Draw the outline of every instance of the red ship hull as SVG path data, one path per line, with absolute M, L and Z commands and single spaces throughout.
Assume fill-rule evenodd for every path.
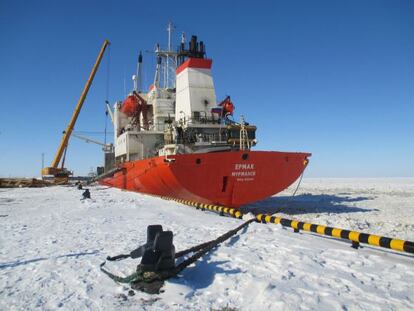
M 118 172 L 112 177 L 101 180 L 101 184 L 128 190 L 156 195 L 173 197 L 205 203 L 236 207 L 266 198 L 287 188 L 302 174 L 308 162 L 309 153 L 272 152 L 260 151 L 236 151 L 228 152 L 181 154 L 167 157 L 158 157 L 122 163 L 123 170 Z

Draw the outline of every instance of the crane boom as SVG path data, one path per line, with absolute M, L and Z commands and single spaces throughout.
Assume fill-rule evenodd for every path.
M 103 44 L 87 81 L 82 92 L 74 111 L 70 121 L 65 131 L 55 156 L 50 167 L 45 167 L 42 171 L 42 175 L 52 175 L 56 177 L 69 177 L 69 172 L 64 168 L 57 168 L 67 147 L 69 139 L 72 133 L 75 124 L 88 92 L 93 80 L 97 70 L 101 61 L 106 48 L 110 43 L 108 40 L 105 40 Z
M 107 144 L 101 142 L 84 136 L 74 133 L 72 133 L 72 137 L 73 136 L 82 140 L 83 140 L 88 143 L 90 142 L 96 144 L 97 144 L 104 147 L 110 146 L 111 145 Z
M 75 132 L 71 134 L 73 136 L 80 139 L 85 141 L 87 143 L 93 143 L 99 145 L 103 147 L 103 151 L 108 152 L 113 152 L 113 144 L 107 144 L 90 138 L 82 136 L 83 135 L 76 134 Z

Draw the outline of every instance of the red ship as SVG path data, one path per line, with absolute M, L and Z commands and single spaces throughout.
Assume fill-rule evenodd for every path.
M 105 152 L 105 173 L 99 183 L 127 190 L 212 204 L 236 207 L 266 198 L 285 189 L 297 180 L 307 166 L 310 153 L 263 151 L 251 151 L 256 144 L 256 127 L 247 123 L 242 115 L 239 122 L 234 121 L 233 116 L 235 107 L 229 96 L 217 103 L 211 70 L 213 60 L 206 58 L 205 45 L 193 35 L 187 49 L 184 34 L 177 52 L 171 49 L 171 27 L 168 27 L 169 33 L 168 49 L 162 50 L 158 44 L 156 49 L 157 63 L 154 80 L 148 92 L 141 91 L 142 54 L 138 58 L 137 73 L 133 76 L 134 88 L 130 95 L 122 102 L 115 103 L 113 111 L 108 107 L 114 126 L 114 152 Z

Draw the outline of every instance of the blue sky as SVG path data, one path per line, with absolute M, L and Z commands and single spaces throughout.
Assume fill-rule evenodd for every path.
M 46 165 L 50 163 L 102 43 L 106 37 L 111 41 L 110 58 L 106 54 L 88 95 L 76 125 L 76 131 L 102 132 L 105 125 L 104 103 L 109 75 L 109 99 L 111 103 L 124 97 L 124 80 L 129 90 L 132 86 L 131 76 L 135 69 L 138 50 L 152 50 L 156 42 L 166 44 L 166 25 L 171 19 L 176 27 L 176 43 L 182 30 L 189 36 L 195 34 L 206 43 L 208 57 L 213 58 L 213 71 L 218 99 L 230 94 L 236 106 L 236 115 L 244 114 L 248 120 L 258 126 L 258 150 L 304 151 L 313 153 L 306 177 L 377 177 L 414 176 L 414 1 L 338 1 L 210 1 L 198 4 L 193 1 L 94 1 L 17 1 L 1 0 L 0 8 L 0 176 L 37 176 L 41 167 L 41 154 L 45 153 Z M 100 147 L 73 138 L 68 149 L 67 167 L 83 175 L 103 161 Z M 147 86 L 153 78 L 154 55 L 144 52 L 144 81 Z M 103 140 L 103 134 L 89 134 L 94 138 Z

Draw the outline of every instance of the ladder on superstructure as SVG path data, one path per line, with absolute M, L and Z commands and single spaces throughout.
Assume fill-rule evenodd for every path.
M 241 123 L 240 136 L 240 150 L 250 150 L 250 143 L 245 125 L 244 117 L 242 116 L 241 115 L 241 120 L 240 125 Z

